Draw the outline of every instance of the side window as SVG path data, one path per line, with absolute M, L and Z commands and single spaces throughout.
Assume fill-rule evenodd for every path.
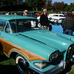
M 7 33 L 10 33 L 10 28 L 8 22 L 7 25 L 5 29 L 6 34 Z
M 62 15 L 60 15 L 60 17 L 65 17 Z
M 55 15 L 53 16 L 57 16 L 59 15 Z
M 6 22 L 4 22 L 0 21 L 0 31 L 3 31 L 5 26 Z

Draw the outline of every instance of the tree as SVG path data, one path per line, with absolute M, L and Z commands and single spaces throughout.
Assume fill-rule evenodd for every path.
M 63 3 L 65 2 L 55 2 L 53 5 L 53 9 L 56 10 L 60 11 L 65 9 L 68 5 L 66 4 Z
M 17 2 L 17 4 L 21 4 L 23 0 L 16 0 Z
M 5 6 L 9 6 L 14 5 L 21 4 L 23 0 L 0 0 L 0 5 Z
M 19 7 L 23 5 L 20 4 L 22 4 L 22 0 L 0 0 L 0 9 L 3 10 L 12 10 L 17 8 L 17 4 Z
M 28 0 L 26 1 L 28 5 L 28 6 L 32 8 L 32 9 L 41 8 L 42 6 L 42 4 L 43 6 L 45 2 L 44 1 L 46 0 Z
M 47 3 L 46 7 L 48 10 L 52 10 L 52 0 L 48 0 Z
M 74 11 L 74 3 L 71 3 L 70 6 L 70 11 Z

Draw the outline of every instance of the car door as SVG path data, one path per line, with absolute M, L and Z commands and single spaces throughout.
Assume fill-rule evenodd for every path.
M 10 41 L 11 30 L 10 27 L 9 23 L 5 22 L 6 23 L 2 22 L 4 23 L 0 23 L 0 42 L 2 45 L 4 54 L 7 54 L 9 51 L 11 46 Z
M 4 30 L 6 23 L 5 21 L 0 21 L 0 37 L 2 37 L 2 32 L 3 34 Z
M 4 29 L 6 25 L 6 22 L 2 20 L 0 20 L 0 51 L 4 51 L 3 50 L 5 46 L 4 45 L 4 40 L 3 42 L 4 38 L 3 40 L 4 36 L 3 37 L 4 33 Z

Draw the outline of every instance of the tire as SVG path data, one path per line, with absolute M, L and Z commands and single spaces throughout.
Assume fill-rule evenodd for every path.
M 0 51 L 3 52 L 3 48 L 1 42 L 0 45 Z
M 31 74 L 28 67 L 29 65 L 25 58 L 22 58 L 24 57 L 18 54 L 16 56 L 16 66 L 17 68 L 20 73 L 21 74 Z

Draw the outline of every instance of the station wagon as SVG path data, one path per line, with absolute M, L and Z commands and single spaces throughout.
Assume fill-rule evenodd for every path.
M 43 30 L 37 26 L 38 22 L 36 18 L 31 17 L 27 17 L 15 15 L 0 15 L 0 51 L 1 51 L 9 58 L 13 57 L 14 59 L 15 57 L 16 64 L 18 71 L 22 74 L 34 74 L 32 73 L 37 74 L 35 73 L 44 74 L 49 74 L 53 73 L 55 74 L 60 72 L 64 70 L 67 64 L 72 61 L 73 63 L 74 55 L 74 37 L 58 33 L 50 32 L 52 31 Z

